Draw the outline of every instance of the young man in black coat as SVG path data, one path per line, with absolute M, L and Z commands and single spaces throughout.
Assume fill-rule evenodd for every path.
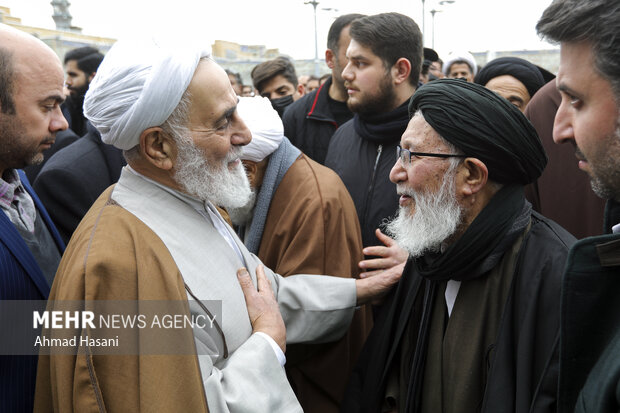
M 617 412 L 620 408 L 620 304 L 618 297 L 620 289 L 620 38 L 620 2 L 605 0 L 555 0 L 545 11 L 537 25 L 538 34 L 561 44 L 560 64 L 556 83 L 562 99 L 556 115 L 553 133 L 554 142 L 573 144 L 580 168 L 590 175 L 593 190 L 601 197 L 608 200 L 604 230 L 608 234 L 581 240 L 571 250 L 563 285 L 560 359 L 559 412 Z
M 408 123 L 407 103 L 417 88 L 423 54 L 422 35 L 418 26 L 411 18 L 398 13 L 384 13 L 353 20 L 349 31 L 351 40 L 346 52 L 348 62 L 342 73 L 348 96 L 347 106 L 356 115 L 337 130 L 331 139 L 325 163 L 340 176 L 354 201 L 360 222 L 364 247 L 379 244 L 374 232 L 385 219 L 394 215 L 398 207 L 398 199 L 394 184 L 389 181 L 389 172 L 393 164 L 396 147 Z
M 283 118 L 285 136 L 298 148 L 308 156 L 320 164 L 324 164 L 330 140 L 335 131 L 343 124 L 352 118 L 353 114 L 347 106 L 347 93 L 342 76 L 342 71 L 347 64 L 346 51 L 350 41 L 349 29 L 352 21 L 365 15 L 359 14 L 347 14 L 337 18 L 329 29 L 327 47 L 325 54 L 325 60 L 332 73 L 328 80 L 315 91 L 307 94 L 289 106 L 285 112 Z

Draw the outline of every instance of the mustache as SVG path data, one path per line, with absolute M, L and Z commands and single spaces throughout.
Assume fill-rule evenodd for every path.
M 397 184 L 397 194 L 400 195 L 404 195 L 412 197 L 415 195 L 415 191 L 414 191 L 403 184 Z
M 585 156 L 578 146 L 575 146 L 575 153 L 576 157 L 580 160 L 584 160 L 585 162 L 586 158 Z
M 232 146 L 226 157 L 226 162 L 229 163 L 233 162 L 241 158 L 242 153 L 244 149 L 240 146 Z

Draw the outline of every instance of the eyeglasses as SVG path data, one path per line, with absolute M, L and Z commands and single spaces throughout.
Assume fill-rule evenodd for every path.
M 461 157 L 465 159 L 466 155 L 452 154 L 433 153 L 417 152 L 413 152 L 402 148 L 399 144 L 396 149 L 397 151 L 397 159 L 401 159 L 400 160 L 403 166 L 409 166 L 412 162 L 413 156 L 423 157 L 421 156 L 430 157 L 446 158 L 455 157 Z

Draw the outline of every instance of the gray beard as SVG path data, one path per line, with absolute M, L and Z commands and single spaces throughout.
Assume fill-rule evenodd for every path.
M 227 211 L 231 220 L 234 225 L 239 226 L 247 226 L 250 224 L 253 217 L 254 209 L 256 202 L 256 190 L 252 188 L 250 196 L 247 203 L 241 207 L 235 208 L 228 208 Z
M 196 146 L 191 139 L 181 138 L 176 140 L 178 149 L 177 163 L 178 167 L 174 175 L 174 180 L 185 189 L 187 193 L 203 201 L 209 201 L 217 206 L 225 208 L 234 208 L 243 206 L 247 203 L 251 193 L 250 184 L 241 161 L 232 170 L 228 167 L 228 163 L 238 159 L 241 153 L 241 148 L 233 146 L 225 159 L 217 165 L 209 165 L 205 159 L 203 152 Z
M 397 216 L 386 225 L 386 230 L 396 241 L 402 247 L 414 258 L 420 257 L 427 252 L 440 252 L 443 244 L 454 234 L 461 223 L 462 210 L 457 201 L 455 194 L 454 173 L 449 172 L 445 175 L 443 184 L 436 193 L 416 193 L 399 185 L 398 192 L 412 197 L 416 208 L 412 214 L 409 207 L 400 207 Z
M 620 117 L 619 117 L 616 130 L 614 134 L 610 139 L 611 144 L 608 150 L 606 158 L 592 165 L 591 186 L 596 195 L 604 199 L 612 199 L 620 203 L 620 161 L 617 156 L 620 156 Z

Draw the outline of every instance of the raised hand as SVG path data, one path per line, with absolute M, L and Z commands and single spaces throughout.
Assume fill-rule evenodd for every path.
M 360 273 L 360 278 L 364 278 L 378 274 L 388 269 L 402 272 L 403 267 L 408 257 L 408 253 L 403 249 L 391 238 L 383 233 L 377 228 L 375 232 L 377 237 L 385 246 L 373 246 L 364 248 L 363 253 L 368 256 L 376 256 L 381 258 L 376 258 L 364 260 L 359 263 L 359 267 L 365 272 Z

